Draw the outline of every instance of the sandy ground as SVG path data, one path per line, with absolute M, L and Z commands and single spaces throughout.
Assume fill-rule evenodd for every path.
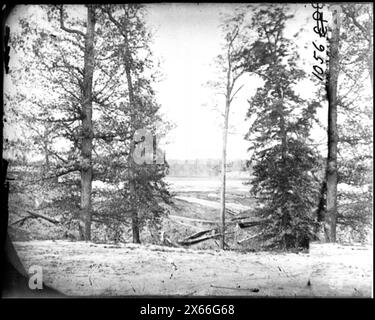
M 119 244 L 121 245 L 99 244 L 58 240 L 59 241 L 40 241 L 14 242 L 15 248 L 27 271 L 33 264 L 43 267 L 43 277 L 46 284 L 68 295 L 78 296 L 155 295 L 222 296 L 221 295 L 240 296 L 336 296 L 345 297 L 349 296 L 372 297 L 372 247 L 323 244 L 312 244 L 309 253 L 270 253 L 266 252 L 248 253 L 194 250 L 181 248 L 172 248 L 150 245 Z
M 171 192 L 192 192 L 196 191 L 203 192 L 216 192 L 220 190 L 221 184 L 220 178 L 216 177 L 206 177 L 202 178 L 196 177 L 197 178 L 189 177 L 168 177 L 164 180 L 169 184 Z M 235 192 L 247 193 L 250 187 L 243 184 L 249 180 L 247 179 L 227 179 L 226 183 L 228 191 Z
M 178 199 L 186 201 L 191 203 L 195 203 L 219 210 L 220 210 L 220 203 L 217 201 L 213 201 L 201 199 L 193 198 L 195 197 L 176 196 L 175 199 Z M 232 211 L 237 213 L 250 209 L 251 207 L 229 202 L 226 203 L 226 208 L 232 210 Z

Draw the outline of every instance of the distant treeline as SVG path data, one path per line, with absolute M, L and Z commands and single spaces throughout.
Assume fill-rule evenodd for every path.
M 173 160 L 167 160 L 169 167 L 169 176 L 178 176 L 176 177 L 190 176 L 215 177 L 220 175 L 221 169 L 221 159 L 205 159 L 183 160 Z M 250 173 L 251 168 L 247 168 L 246 160 L 236 159 L 238 160 L 227 161 L 227 175 L 232 176 L 239 177 L 244 175 Z M 20 159 L 12 159 L 11 162 L 13 168 L 20 166 L 26 166 L 29 170 L 33 167 L 40 167 L 45 165 L 44 160 L 36 161 L 28 161 Z
M 192 160 L 167 160 L 169 167 L 169 176 L 219 176 L 221 171 L 221 160 L 217 159 L 196 159 Z M 246 165 L 247 160 L 234 160 L 227 162 L 227 172 L 229 173 L 241 175 L 249 170 Z

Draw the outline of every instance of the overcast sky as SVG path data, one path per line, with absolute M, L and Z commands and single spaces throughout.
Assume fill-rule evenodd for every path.
M 161 111 L 177 126 L 169 134 L 168 146 L 164 146 L 168 159 L 221 158 L 222 135 L 220 127 L 222 120 L 217 112 L 211 109 L 212 91 L 203 85 L 210 80 L 215 80 L 215 70 L 213 60 L 219 54 L 223 37 L 219 28 L 220 20 L 220 12 L 234 10 L 236 4 L 153 4 L 148 6 L 148 21 L 154 30 L 154 42 L 153 46 L 155 55 L 160 57 L 162 62 L 162 70 L 165 79 L 157 85 L 159 102 L 162 106 Z M 237 100 L 232 104 L 230 118 L 231 133 L 228 138 L 228 159 L 248 158 L 247 148 L 251 145 L 243 138 L 249 126 L 245 121 L 245 116 L 248 105 L 246 100 L 252 96 L 260 83 L 255 77 L 249 77 Z M 296 4 L 292 6 L 295 16 L 287 25 L 286 35 L 291 37 L 302 27 L 306 28 L 297 39 L 301 55 L 305 61 L 300 61 L 310 74 L 313 63 L 311 38 L 316 38 L 312 32 L 314 25 L 311 16 L 314 9 L 308 4 Z M 299 87 L 301 94 L 306 98 L 311 97 L 314 89 L 310 83 L 304 82 Z M 224 108 L 224 97 L 222 97 L 222 108 Z M 311 43 L 308 47 L 304 48 L 305 43 Z M 322 109 L 322 119 L 325 113 Z

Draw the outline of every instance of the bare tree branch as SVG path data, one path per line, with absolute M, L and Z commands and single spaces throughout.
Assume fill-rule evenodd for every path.
M 85 37 L 85 34 L 82 32 L 81 31 L 68 28 L 64 25 L 64 20 L 63 15 L 64 11 L 63 9 L 63 5 L 61 5 L 60 10 L 60 26 L 62 30 L 66 32 L 71 33 L 77 34 L 82 36 Z

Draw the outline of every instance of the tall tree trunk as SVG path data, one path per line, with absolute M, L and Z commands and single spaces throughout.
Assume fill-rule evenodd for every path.
M 226 98 L 225 117 L 224 121 L 223 136 L 222 156 L 221 171 L 221 212 L 220 210 L 221 218 L 221 231 L 222 235 L 220 248 L 224 250 L 225 248 L 225 213 L 226 207 L 225 203 L 226 181 L 226 160 L 227 140 L 228 128 L 229 116 L 230 102 L 229 93 Z
M 92 180 L 93 173 L 92 164 L 92 145 L 93 139 L 92 116 L 92 89 L 94 66 L 94 43 L 95 21 L 95 10 L 92 5 L 88 5 L 87 10 L 87 28 L 85 38 L 84 69 L 84 82 L 82 114 L 82 146 L 81 153 L 82 157 L 81 170 L 81 201 L 80 224 L 79 229 L 80 235 L 80 239 L 88 241 L 91 239 L 91 202 Z
M 134 139 L 132 139 L 130 145 L 130 149 L 128 159 L 128 170 L 129 188 L 131 203 L 132 234 L 133 239 L 133 243 L 140 243 L 140 235 L 139 224 L 138 211 L 136 205 L 135 207 L 136 195 L 134 177 L 134 165 L 135 165 L 133 157 L 134 149 L 135 148 Z M 131 55 L 129 50 L 128 39 L 126 31 L 122 34 L 124 35 L 125 49 L 125 55 L 124 59 L 125 67 L 125 71 L 127 79 L 127 83 L 129 95 L 129 100 L 131 113 L 130 120 L 130 126 L 131 136 L 133 137 L 136 129 L 134 126 L 136 120 L 136 116 L 133 110 L 136 110 L 136 103 L 134 95 L 134 89 L 132 84 L 131 65 Z
M 339 22 L 333 25 L 332 35 L 330 41 L 329 71 L 327 79 L 328 107 L 328 152 L 326 173 L 327 193 L 327 200 L 324 229 L 326 242 L 336 242 L 336 231 L 337 209 L 337 183 L 338 179 L 337 164 L 337 146 L 338 142 L 337 119 L 337 85 L 339 70 L 339 45 L 340 27 Z M 337 12 L 334 12 L 333 19 L 338 19 Z
M 227 143 L 228 127 L 229 117 L 229 113 L 231 101 L 231 94 L 233 86 L 231 82 L 231 74 L 232 70 L 231 61 L 231 48 L 229 44 L 227 55 L 228 64 L 226 89 L 226 93 L 225 95 L 226 99 L 224 119 L 223 138 L 222 152 L 221 175 L 221 207 L 220 211 L 221 217 L 221 233 L 222 233 L 220 246 L 223 251 L 225 248 L 225 213 L 226 207 L 225 203 L 226 183 L 226 161 Z

